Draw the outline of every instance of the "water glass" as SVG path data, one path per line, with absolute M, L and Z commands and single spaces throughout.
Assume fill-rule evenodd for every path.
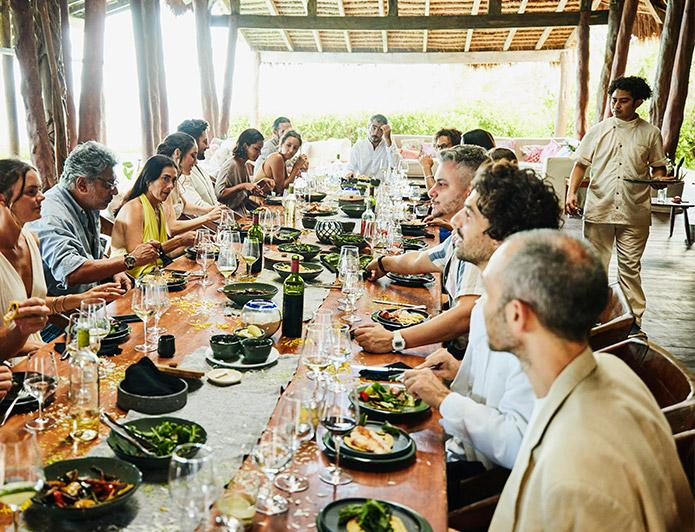
M 191 443 L 176 446 L 169 464 L 168 485 L 173 509 L 179 511 L 179 521 L 182 530 L 195 530 L 201 523 L 207 523 L 209 516 L 209 508 L 217 497 L 218 489 L 213 451 L 207 445 Z
M 44 416 L 43 411 L 43 404 L 46 398 L 50 396 L 54 392 L 57 387 L 58 380 L 56 363 L 53 351 L 49 349 L 40 349 L 30 356 L 27 362 L 27 367 L 28 371 L 23 383 L 24 389 L 33 397 L 37 400 L 39 408 L 37 417 L 27 422 L 25 427 L 35 431 L 43 431 L 55 424 L 53 420 Z
M 133 312 L 143 321 L 144 329 L 143 344 L 136 345 L 135 350 L 142 352 L 148 352 L 156 350 L 157 346 L 155 342 L 150 342 L 148 326 L 149 318 L 154 316 L 157 311 L 157 305 L 156 290 L 150 282 L 144 282 L 136 286 L 133 290 L 131 305 Z
M 208 277 L 208 270 L 210 266 L 215 259 L 215 249 L 211 241 L 205 241 L 197 248 L 196 257 L 196 262 L 201 266 L 201 270 L 203 273 L 203 277 L 199 283 L 203 286 L 209 286 L 213 284 L 211 280 Z
M 326 327 L 322 324 L 309 323 L 306 328 L 301 357 L 302 364 L 309 370 L 307 377 L 311 380 L 319 378 L 321 374 L 330 364 L 330 348 L 332 341 L 330 337 L 331 331 L 331 326 Z
M 288 501 L 283 497 L 279 495 L 272 496 L 271 488 L 275 475 L 287 465 L 291 459 L 292 455 L 291 443 L 285 434 L 278 430 L 268 429 L 261 437 L 253 452 L 253 458 L 255 462 L 265 474 L 268 480 L 258 497 L 256 507 L 257 511 L 266 515 L 274 515 L 286 512 L 288 508 Z
M 154 326 L 149 330 L 153 344 L 162 334 L 167 332 L 166 328 L 159 326 L 159 322 L 162 315 L 169 309 L 171 305 L 168 293 L 168 288 L 166 280 L 162 277 L 156 277 L 148 282 L 151 284 L 153 292 L 153 298 L 155 302 L 156 308 L 154 316 Z
M 347 302 L 345 309 L 345 315 L 341 318 L 345 321 L 351 324 L 361 321 L 361 318 L 355 314 L 357 300 L 364 294 L 364 287 L 360 272 L 349 272 L 345 275 L 342 287 L 342 293 L 345 294 Z
M 228 486 L 226 491 L 217 501 L 216 505 L 222 516 L 222 520 L 229 530 L 240 530 L 243 528 L 250 529 L 256 513 L 256 504 L 259 491 L 263 480 L 263 476 L 258 471 L 246 469 L 239 470 L 234 478 Z
M 106 310 L 106 301 L 102 298 L 89 298 L 82 301 L 80 307 L 80 311 L 83 319 L 89 328 L 90 346 L 96 354 L 100 349 L 102 340 L 109 334 L 111 326 L 111 322 Z

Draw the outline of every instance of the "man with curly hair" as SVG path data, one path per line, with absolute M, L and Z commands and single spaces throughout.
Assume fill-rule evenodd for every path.
M 513 466 L 534 405 L 532 389 L 517 357 L 510 353 L 490 350 L 481 302 L 486 298 L 484 293 L 471 312 L 469 341 L 463 361 L 456 360 L 446 349 L 437 350 L 415 369 L 404 373 L 404 381 L 409 392 L 414 393 L 431 406 L 439 409 L 446 432 L 452 436 L 447 443 L 448 460 L 448 493 L 450 509 L 470 502 L 470 494 L 459 488 L 460 479 L 479 473 L 496 465 L 509 469 Z M 458 258 L 483 270 L 493 253 L 507 237 L 518 232 L 539 228 L 558 229 L 561 218 L 560 207 L 552 187 L 540 180 L 532 170 L 523 170 L 510 163 L 499 163 L 480 168 L 472 184 L 473 189 L 466 199 L 464 207 L 452 220 L 460 238 L 457 249 Z M 442 381 L 451 382 L 449 387 Z
M 651 89 L 643 78 L 636 77 L 622 77 L 613 81 L 609 87 L 612 116 L 589 129 L 575 152 L 575 164 L 571 174 L 565 209 L 568 214 L 578 213 L 577 192 L 587 168 L 591 165 L 590 180 L 584 211 L 584 236 L 595 246 L 607 270 L 615 243 L 618 265 L 618 280 L 631 305 L 638 329 L 646 306 L 646 300 L 640 279 L 641 258 L 647 243 L 651 221 L 651 204 L 650 183 L 643 182 L 651 178 L 658 179 L 666 175 L 666 159 L 659 129 L 638 116 L 636 110 L 651 94 Z

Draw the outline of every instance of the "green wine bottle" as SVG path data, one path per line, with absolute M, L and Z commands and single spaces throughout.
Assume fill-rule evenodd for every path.
M 302 336 L 303 311 L 304 293 L 304 281 L 299 274 L 299 256 L 293 255 L 291 259 L 291 274 L 285 279 L 283 289 L 283 304 L 282 335 L 291 338 L 298 338 Z
M 257 240 L 259 243 L 259 256 L 257 261 L 252 264 L 250 271 L 253 274 L 260 274 L 263 267 L 263 256 L 264 234 L 259 222 L 259 213 L 257 210 L 253 212 L 252 222 L 252 226 L 249 228 L 247 238 Z

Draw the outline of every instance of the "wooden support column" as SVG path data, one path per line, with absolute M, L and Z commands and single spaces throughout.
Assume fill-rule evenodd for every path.
M 650 122 L 657 127 L 661 128 L 669 95 L 676 51 L 678 46 L 679 36 L 685 5 L 685 0 L 669 0 L 667 4 L 665 17 L 660 38 L 660 43 L 657 66 L 650 109 Z
M 6 110 L 8 121 L 8 132 L 10 155 L 15 156 L 19 155 L 19 140 L 17 106 L 15 85 L 14 66 L 14 56 L 7 54 L 3 54 L 2 60 L 4 89 Z M 12 48 L 11 29 L 11 24 L 9 0 L 2 0 L 1 7 L 0 45 L 4 48 Z
M 32 162 L 39 172 L 44 190 L 49 188 L 56 183 L 56 178 L 54 157 L 45 120 L 38 63 L 34 38 L 35 31 L 32 6 L 25 0 L 10 0 L 13 18 L 13 26 L 17 36 L 15 50 L 22 74 L 21 79 L 22 94 L 25 107 L 27 126 L 30 144 Z
M 209 0 L 194 0 L 193 2 L 196 25 L 196 38 L 199 70 L 200 74 L 201 95 L 204 118 L 208 121 L 210 128 L 209 134 L 213 136 L 218 125 L 218 117 L 219 113 L 212 56 L 212 51 L 210 27 L 210 14 L 208 8 Z
M 147 65 L 147 56 L 144 27 L 144 17 L 142 2 L 131 2 L 131 13 L 135 46 L 138 77 L 138 82 L 141 116 L 142 149 L 144 158 L 147 158 L 154 154 L 155 146 L 155 140 L 153 134 L 152 112 L 150 106 L 150 80 Z
M 629 51 L 629 47 L 634 23 L 636 17 L 639 0 L 625 0 L 616 41 L 616 45 L 615 52 L 611 69 L 610 80 L 614 80 L 624 75 Z M 610 117 L 610 106 L 605 105 L 604 118 Z
M 151 33 L 151 46 L 152 52 L 150 55 L 149 69 L 156 82 L 159 110 L 159 140 L 163 139 L 169 132 L 169 116 L 168 101 L 164 60 L 160 17 L 160 0 L 153 0 L 150 21 Z
M 78 137 L 77 130 L 77 116 L 75 102 L 74 87 L 72 69 L 72 59 L 70 35 L 69 20 L 68 0 L 60 0 L 60 5 L 61 45 L 63 68 L 66 89 L 65 102 L 65 120 L 68 139 L 68 145 L 70 152 L 77 144 Z
M 588 123 L 587 116 L 587 111 L 589 96 L 589 56 L 590 52 L 589 47 L 590 35 L 588 1 L 582 0 L 581 5 L 580 21 L 577 30 L 577 107 L 575 123 L 575 133 L 580 140 L 586 132 Z
M 570 93 L 570 76 L 571 78 L 569 51 L 563 51 L 560 56 L 560 84 L 554 133 L 556 137 L 563 137 L 567 135 L 568 112 Z
M 596 95 L 596 123 L 600 122 L 603 118 L 607 99 L 607 91 L 610 81 L 612 65 L 614 59 L 617 39 L 623 8 L 624 0 L 612 0 L 610 4 L 609 11 L 608 29 L 605 48 L 604 61 L 600 76 L 599 83 Z
M 239 10 L 239 0 L 232 0 L 230 4 L 231 10 L 231 15 L 229 19 L 228 37 L 227 44 L 227 52 L 224 81 L 221 102 L 220 121 L 218 131 L 218 136 L 226 136 L 229 131 L 230 118 L 232 94 L 234 75 L 236 48 L 238 33 L 238 27 L 234 16 L 238 14 Z M 316 10 L 316 3 L 313 1 L 313 9 Z
M 106 0 L 92 0 L 85 3 L 85 15 L 83 61 L 79 116 L 79 131 L 78 142 L 82 143 L 88 140 L 100 140 L 102 113 L 104 31 L 106 10 Z
M 668 100 L 664 116 L 662 131 L 665 153 L 674 160 L 678 143 L 680 130 L 684 116 L 684 111 L 688 90 L 689 77 L 695 43 L 695 0 L 686 0 L 675 59 Z
M 251 128 L 260 128 L 260 95 L 259 90 L 260 68 L 260 52 L 254 52 L 253 57 L 252 66 L 250 74 L 251 84 L 251 95 L 248 118 Z

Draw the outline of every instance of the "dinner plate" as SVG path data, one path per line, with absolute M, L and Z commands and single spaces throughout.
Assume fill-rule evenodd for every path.
M 263 369 L 275 365 L 279 358 L 279 352 L 277 348 L 273 347 L 266 361 L 255 364 L 244 363 L 242 358 L 232 362 L 228 362 L 222 361 L 213 357 L 211 349 L 209 347 L 206 352 L 206 360 L 208 364 L 214 367 L 220 367 L 234 369 L 241 371 L 254 370 Z
M 267 196 L 265 199 L 265 203 L 268 205 L 282 205 L 283 196 Z
M 400 434 L 393 436 L 394 440 L 391 451 L 383 454 L 376 454 L 372 452 L 357 450 L 347 445 L 343 438 L 341 446 L 341 458 L 347 455 L 375 461 L 379 461 L 388 460 L 406 455 L 410 452 L 411 447 L 415 445 L 414 440 L 404 431 L 398 427 L 394 427 Z M 324 438 L 324 444 L 329 451 L 335 453 L 335 446 L 330 434 L 326 434 L 327 438 Z M 382 429 L 383 423 L 377 422 L 367 422 L 364 426 L 377 432 Z
M 12 372 L 12 386 L 8 392 L 0 403 L 0 411 L 4 417 L 6 411 L 18 395 L 23 389 L 23 383 L 28 373 L 33 375 L 36 372 Z M 20 413 L 30 412 L 38 409 L 38 402 L 33 396 L 29 395 L 18 400 L 13 409 L 11 416 Z M 50 404 L 54 398 L 54 392 L 44 399 L 44 406 Z
M 187 247 L 184 252 L 186 257 L 191 260 L 195 261 L 197 257 L 197 253 L 193 246 Z M 214 258 L 215 262 L 217 260 L 219 255 L 219 251 L 215 252 L 214 253 Z M 243 239 L 243 234 L 242 237 Z
M 399 330 L 423 323 L 429 319 L 430 315 L 425 311 L 420 309 L 404 308 L 390 308 L 372 312 L 371 319 L 378 323 L 388 330 Z M 424 317 L 424 320 L 418 323 L 414 323 L 410 325 L 403 325 L 398 322 L 386 319 L 379 314 L 384 311 L 392 312 L 401 311 L 409 311 L 407 312 L 418 314 Z
M 399 470 L 407 467 L 416 461 L 417 448 L 413 442 L 407 449 L 405 453 L 392 457 L 378 459 L 374 457 L 362 457 L 343 453 L 343 447 L 341 447 L 340 462 L 341 467 L 358 470 L 374 472 L 381 472 Z M 328 447 L 330 438 L 330 434 L 326 434 L 324 438 L 324 443 L 322 451 L 329 460 L 333 461 L 335 457 L 334 447 Z
M 420 399 L 420 403 L 413 407 L 407 407 L 397 411 L 388 410 L 368 404 L 360 399 L 358 399 L 361 413 L 367 414 L 368 418 L 376 420 L 387 420 L 390 422 L 406 422 L 425 415 L 429 413 L 432 408 Z M 357 387 L 358 393 L 371 385 L 370 383 Z M 395 384 L 388 384 L 388 386 L 404 388 L 404 386 Z
M 430 273 L 418 274 L 401 274 L 393 272 L 389 272 L 385 275 L 396 284 L 411 287 L 423 287 L 435 281 L 434 275 Z
M 281 227 L 278 234 L 272 238 L 273 244 L 280 244 L 294 242 L 301 235 L 301 231 L 290 227 Z M 270 244 L 271 240 L 270 236 L 267 232 L 265 235 L 265 242 Z
M 319 512 L 316 519 L 316 525 L 318 532 L 345 532 L 347 529 L 345 525 L 338 525 L 340 510 L 347 505 L 364 503 L 369 499 L 363 498 L 346 498 L 334 501 L 330 503 Z M 378 501 L 391 507 L 392 514 L 401 519 L 405 527 L 408 532 L 432 532 L 432 527 L 423 516 L 408 507 L 388 501 L 380 500 Z
M 131 331 L 130 327 L 127 322 L 116 321 L 114 325 L 111 332 L 106 337 L 102 339 L 102 344 L 120 344 L 126 341 L 129 336 Z
M 427 243 L 421 240 L 409 238 L 404 238 L 403 241 L 402 247 L 404 251 L 417 250 L 419 251 L 428 247 Z

